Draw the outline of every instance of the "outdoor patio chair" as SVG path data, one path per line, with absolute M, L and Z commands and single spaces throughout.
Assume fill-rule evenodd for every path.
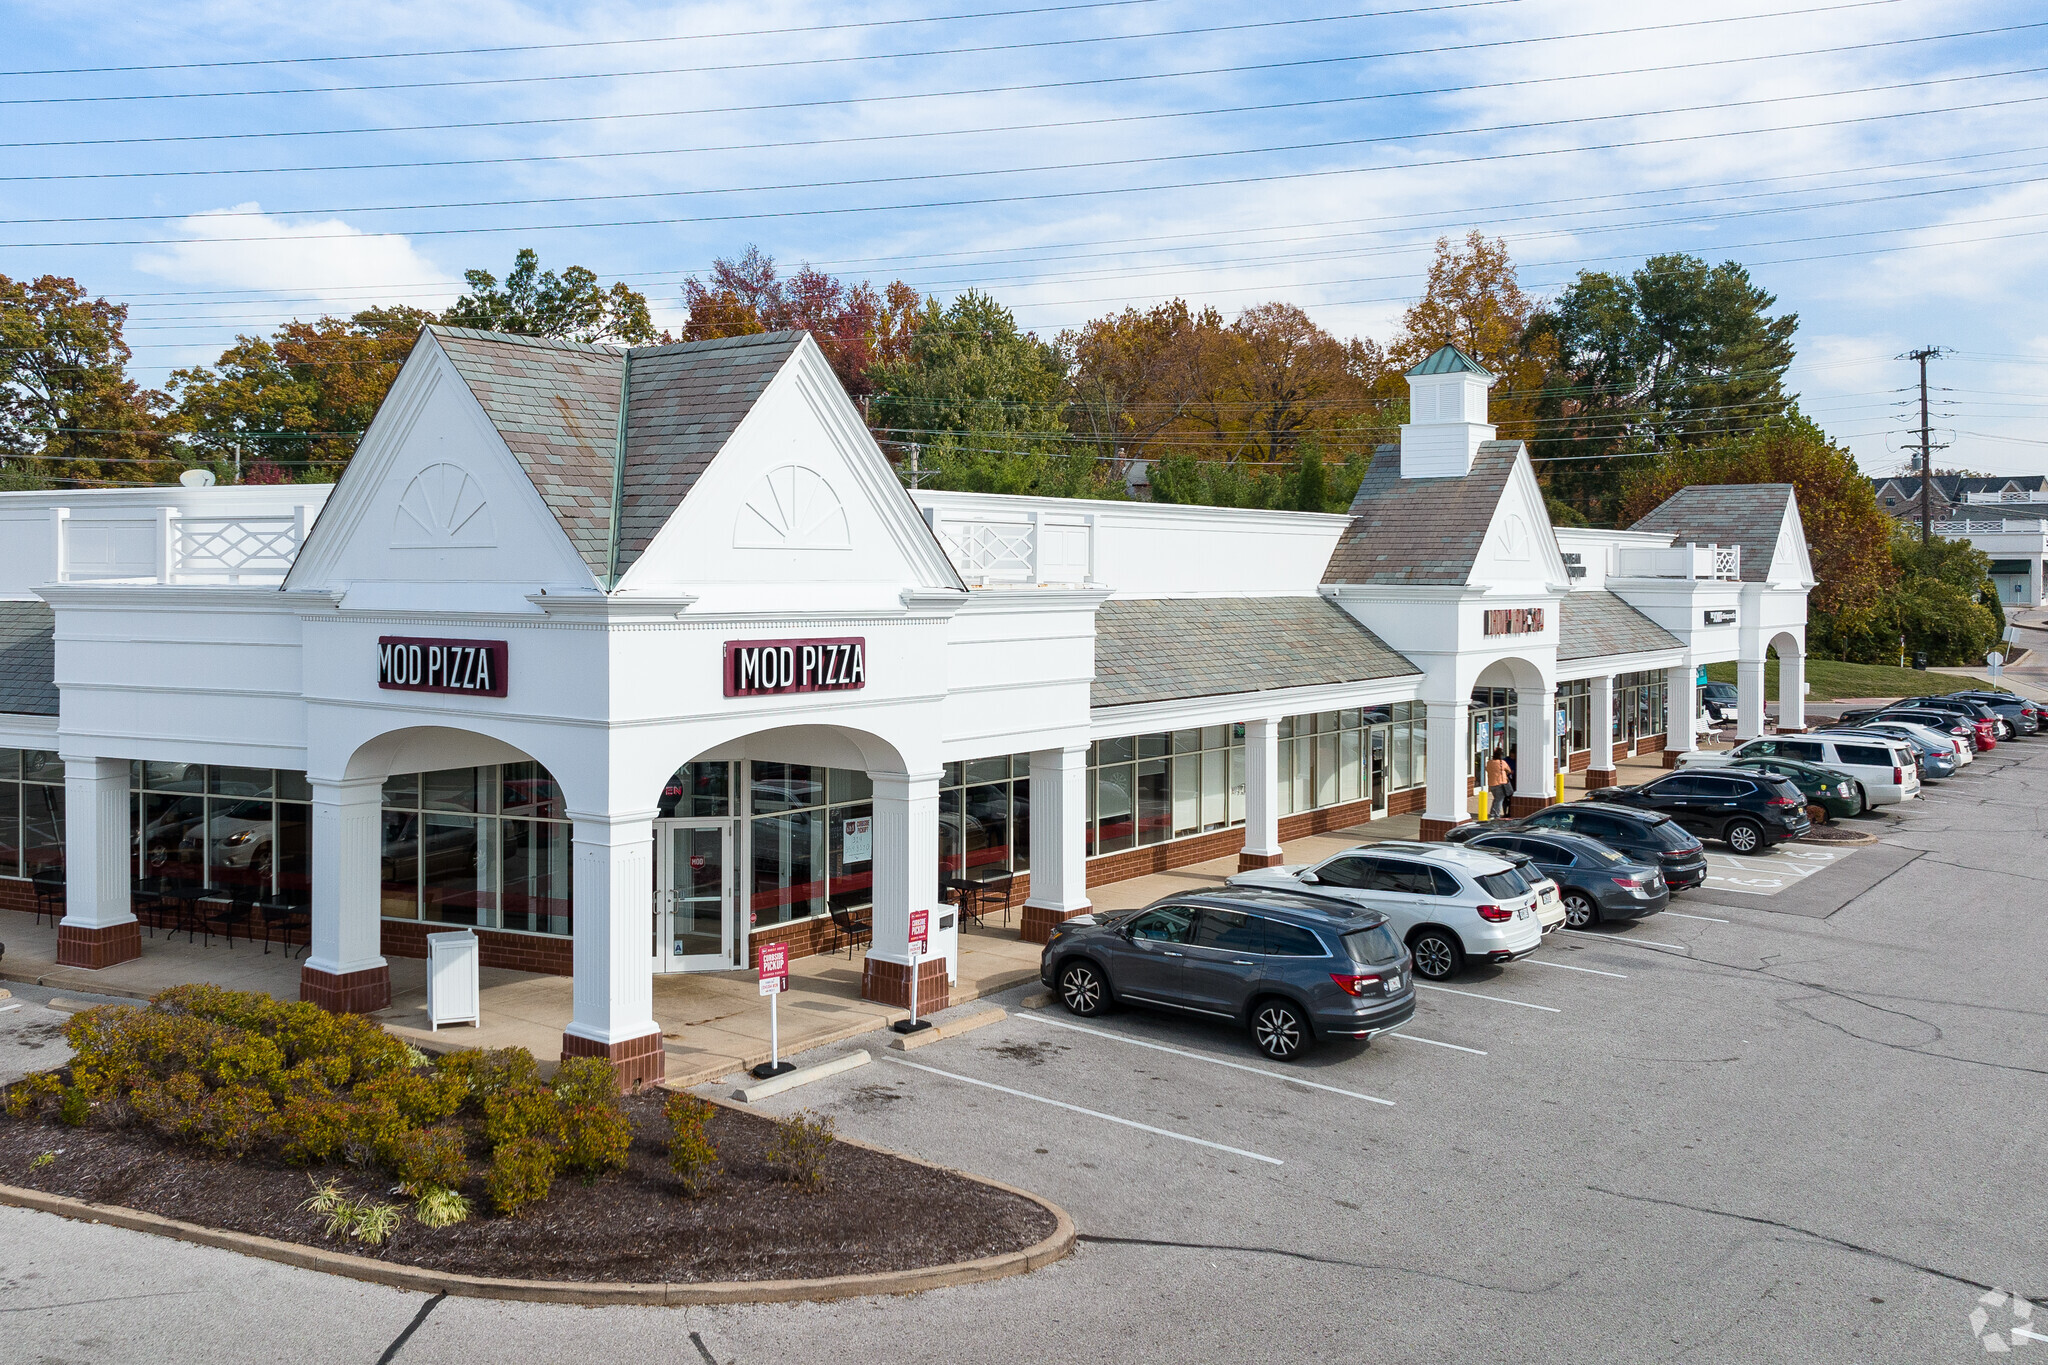
M 61 870 L 45 869 L 34 873 L 32 880 L 33 891 L 36 899 L 36 923 L 40 923 L 43 916 L 48 915 L 54 925 L 65 914 L 65 879 Z
M 871 919 L 856 919 L 850 911 L 830 906 L 828 910 L 832 924 L 847 946 L 849 959 L 853 956 L 853 948 L 860 943 L 871 941 L 872 933 Z
M 999 908 L 1003 916 L 1003 922 L 1007 927 L 1012 891 L 1015 881 L 1015 873 L 1004 872 L 981 880 L 972 894 L 974 905 L 973 915 L 977 923 L 986 915 Z
M 233 933 L 237 922 L 243 926 L 245 939 L 253 937 L 251 922 L 257 898 L 252 890 L 237 890 L 232 892 L 222 892 L 198 902 L 196 907 L 200 929 L 205 938 L 204 946 L 210 947 L 210 940 L 215 932 L 223 933 L 231 950 L 233 944 Z
M 273 931 L 277 934 L 278 940 L 286 949 L 288 958 L 292 956 L 295 945 L 292 936 L 295 930 L 305 930 L 309 945 L 310 933 L 310 909 L 306 905 L 284 900 L 258 902 L 254 909 L 263 926 L 265 955 L 269 954 Z

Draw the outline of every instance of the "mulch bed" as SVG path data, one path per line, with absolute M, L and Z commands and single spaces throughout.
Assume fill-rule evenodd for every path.
M 767 1156 L 775 1132 L 771 1120 L 720 1108 L 708 1127 L 723 1168 L 708 1191 L 693 1200 L 680 1194 L 667 1163 L 661 1094 L 625 1097 L 636 1132 L 627 1170 L 586 1183 L 578 1176 L 558 1177 L 548 1200 L 514 1219 L 485 1213 L 480 1179 L 465 1190 L 480 1211 L 469 1222 L 431 1230 L 408 1218 L 384 1248 L 323 1237 L 319 1218 L 298 1208 L 310 1193 L 309 1178 L 337 1177 L 352 1194 L 389 1198 L 389 1180 L 353 1167 L 295 1168 L 256 1156 L 238 1163 L 165 1143 L 142 1129 L 69 1128 L 53 1121 L 0 1120 L 0 1183 L 139 1210 L 192 1223 L 457 1273 L 494 1277 L 593 1282 L 689 1282 L 807 1278 L 913 1269 L 1021 1250 L 1052 1234 L 1056 1221 L 1041 1205 L 965 1178 L 844 1143 L 831 1146 L 824 1189 L 811 1193 L 786 1182 Z M 56 1160 L 35 1170 L 29 1164 L 44 1152 L 58 1152 Z

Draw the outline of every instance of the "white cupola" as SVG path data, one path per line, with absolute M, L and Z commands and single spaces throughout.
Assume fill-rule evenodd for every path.
M 1480 443 L 1495 439 L 1496 429 L 1487 422 L 1487 393 L 1498 377 L 1460 350 L 1446 344 L 1405 374 L 1410 388 L 1410 422 L 1400 428 L 1401 474 L 1403 478 L 1462 477 L 1469 473 Z

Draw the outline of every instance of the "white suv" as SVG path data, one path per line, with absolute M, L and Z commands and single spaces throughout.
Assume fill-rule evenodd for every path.
M 1697 751 L 1680 754 L 1679 765 L 1685 768 L 1718 767 L 1760 758 L 1776 758 L 1809 763 L 1846 772 L 1855 778 L 1861 790 L 1863 807 L 1895 804 L 1915 798 L 1919 792 L 1918 764 L 1907 741 L 1877 735 L 1837 737 L 1826 730 L 1819 732 L 1753 739 L 1727 751 Z
M 1501 964 L 1530 954 L 1541 944 L 1540 896 L 1514 864 L 1482 849 L 1399 841 L 1350 848 L 1314 865 L 1290 865 L 1242 873 L 1228 879 L 1231 885 L 1289 887 L 1337 897 L 1386 914 L 1391 928 L 1410 948 L 1418 976 L 1440 981 L 1457 973 L 1467 960 Z

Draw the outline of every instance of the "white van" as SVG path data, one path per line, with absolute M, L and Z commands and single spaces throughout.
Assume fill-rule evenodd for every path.
M 1726 751 L 1694 751 L 1680 756 L 1681 767 L 1714 767 L 1740 763 L 1748 759 L 1772 757 L 1814 764 L 1847 773 L 1857 779 L 1864 808 L 1893 804 L 1916 798 L 1920 788 L 1918 768 L 1913 752 L 1905 741 L 1874 735 L 1838 738 L 1822 733 L 1753 739 Z

